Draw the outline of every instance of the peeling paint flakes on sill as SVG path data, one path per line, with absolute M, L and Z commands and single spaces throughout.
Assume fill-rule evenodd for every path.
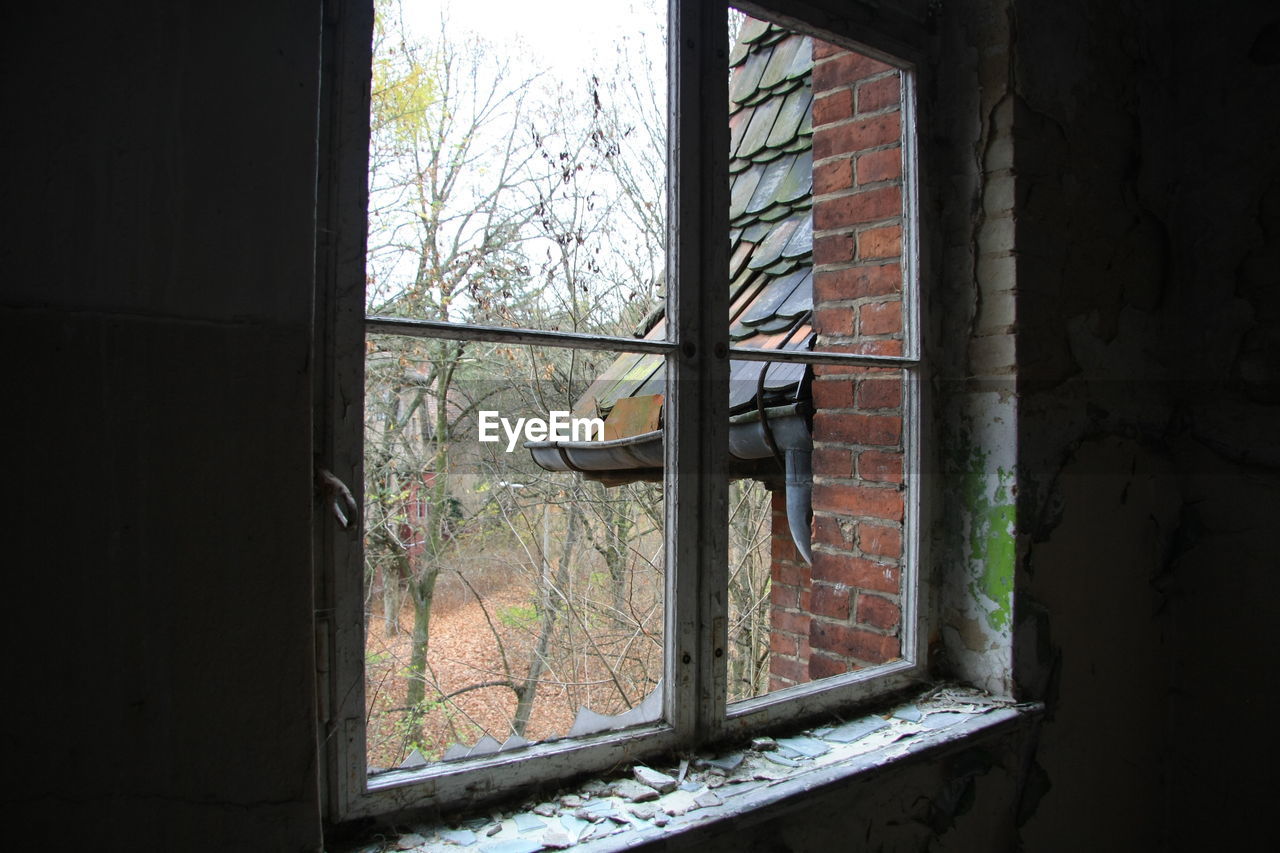
M 721 752 L 669 767 L 635 766 L 630 776 L 609 781 L 593 780 L 549 800 L 529 799 L 517 807 L 443 826 L 415 825 L 397 838 L 359 848 L 359 853 L 409 850 L 419 853 L 455 853 L 462 849 L 484 853 L 518 853 L 575 848 L 584 851 L 624 848 L 656 834 L 670 832 L 728 814 L 743 797 L 753 800 L 766 795 L 768 788 L 859 757 L 880 751 L 886 763 L 909 751 L 912 737 L 938 732 L 995 709 L 1013 707 L 1012 703 L 973 689 L 949 685 L 937 687 L 914 702 L 894 708 L 887 713 L 825 725 L 787 737 L 755 739 L 749 748 Z

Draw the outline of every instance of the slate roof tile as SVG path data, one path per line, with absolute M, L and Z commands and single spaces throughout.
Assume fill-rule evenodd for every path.
M 739 45 L 748 46 L 769 36 L 773 26 L 766 21 L 747 17 L 742 24 L 738 34 L 737 41 Z
M 805 116 L 811 110 L 812 92 L 808 87 L 801 87 L 786 95 L 779 103 L 778 112 L 766 143 L 771 148 L 778 149 L 788 145 L 796 139 Z
M 759 92 L 759 83 L 772 53 L 770 49 L 749 52 L 745 63 L 736 70 L 731 80 L 730 95 L 730 101 L 740 103 L 747 103 Z

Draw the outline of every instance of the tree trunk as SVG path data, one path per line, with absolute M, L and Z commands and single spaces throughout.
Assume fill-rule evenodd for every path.
M 569 569 L 579 534 L 579 523 L 581 512 L 576 501 L 569 504 L 569 515 L 563 549 L 552 581 L 548 554 L 549 532 L 544 526 L 543 571 L 543 583 L 540 592 L 540 614 L 539 637 L 531 654 L 527 675 L 522 684 L 516 688 L 517 706 L 513 722 L 513 732 L 523 737 L 528 725 L 537 691 L 538 680 L 545 669 L 551 639 L 564 603 L 563 596 L 567 594 Z
M 407 671 L 407 708 L 406 743 L 422 741 L 425 712 L 426 663 L 429 647 L 431 614 L 435 585 L 441 569 L 441 556 L 446 545 L 449 516 L 448 468 L 449 462 L 449 427 L 446 404 L 452 377 L 452 363 L 439 364 L 448 357 L 444 350 L 436 350 L 437 369 L 436 407 L 432 437 L 435 451 L 432 466 L 432 478 L 429 491 L 428 517 L 424 526 L 424 546 L 418 576 L 409 582 L 414 608 L 410 659 Z
M 384 629 L 386 637 L 394 637 L 400 633 L 399 615 L 402 602 L 403 582 L 409 577 L 410 567 L 408 555 L 401 549 L 397 549 L 392 566 L 383 568 L 383 594 L 382 598 L 384 617 Z
M 406 743 L 414 743 L 422 741 L 422 728 L 425 715 L 426 660 L 429 647 L 429 629 L 434 590 L 439 572 L 438 567 L 433 566 L 425 571 L 423 575 L 410 586 L 414 608 L 414 617 L 411 638 L 411 651 L 407 674 L 407 712 Z
M 610 581 L 611 603 L 615 620 L 625 621 L 624 611 L 626 583 L 627 544 L 633 524 L 628 511 L 628 504 L 624 501 L 620 507 L 611 502 L 608 506 L 608 517 L 606 523 L 606 541 L 605 556 Z

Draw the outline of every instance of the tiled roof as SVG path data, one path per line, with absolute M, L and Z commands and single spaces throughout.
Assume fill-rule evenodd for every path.
M 731 55 L 730 108 L 730 337 L 732 345 L 772 350 L 807 350 L 811 347 L 812 283 L 812 39 L 748 17 Z M 806 393 L 804 365 L 735 361 L 730 364 L 730 414 L 790 403 Z M 608 413 L 619 398 L 662 394 L 664 389 L 663 358 L 654 354 L 632 354 L 620 356 L 585 392 L 577 408 Z M 666 333 L 661 320 L 645 336 L 658 339 Z M 767 369 L 764 384 L 759 385 L 760 373 Z

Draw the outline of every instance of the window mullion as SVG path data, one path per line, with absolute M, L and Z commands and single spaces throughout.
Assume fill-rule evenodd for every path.
M 668 585 L 667 710 L 670 721 L 684 737 L 713 738 L 723 723 L 725 705 L 727 532 L 727 481 L 722 474 L 728 443 L 728 112 L 726 7 L 721 3 L 671 1 L 669 44 L 671 117 L 669 187 L 668 316 L 677 351 L 668 357 L 667 462 Z

